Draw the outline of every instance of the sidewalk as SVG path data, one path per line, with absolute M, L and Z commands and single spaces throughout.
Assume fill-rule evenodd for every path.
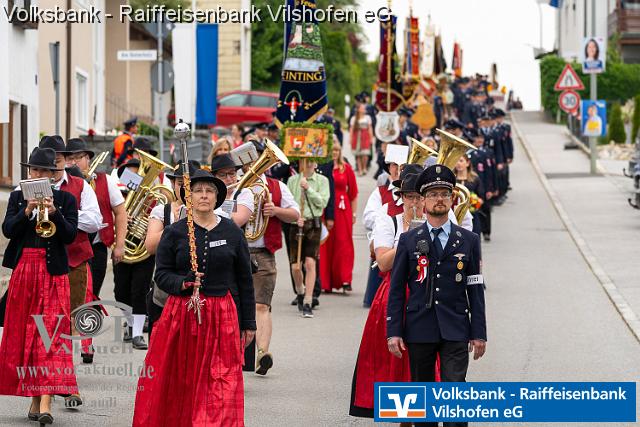
M 580 150 L 564 150 L 563 145 L 570 139 L 563 126 L 547 122 L 541 112 L 517 112 L 512 114 L 514 129 L 518 128 L 539 165 L 557 199 L 577 232 L 577 244 L 587 250 L 585 258 L 590 258 L 591 266 L 623 317 L 631 321 L 630 327 L 637 326 L 640 309 L 640 263 L 636 262 L 640 254 L 640 214 L 628 205 L 627 200 L 633 188 L 631 179 L 621 176 L 622 162 L 600 161 L 601 168 L 607 175 L 589 175 L 589 157 Z

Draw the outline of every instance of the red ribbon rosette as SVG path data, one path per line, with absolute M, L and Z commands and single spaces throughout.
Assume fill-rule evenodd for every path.
M 416 282 L 418 282 L 422 283 L 427 276 L 429 261 L 427 256 L 423 255 L 418 258 L 418 266 L 417 268 L 419 273 Z

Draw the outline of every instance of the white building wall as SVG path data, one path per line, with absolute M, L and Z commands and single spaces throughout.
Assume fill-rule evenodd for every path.
M 607 38 L 608 25 L 607 23 L 609 12 L 615 9 L 615 0 L 578 0 L 564 0 L 562 7 L 558 9 L 559 27 L 558 25 L 559 55 L 568 60 L 573 60 L 578 59 L 584 37 L 593 36 L 592 31 L 592 4 L 595 3 L 595 10 L 596 36 Z

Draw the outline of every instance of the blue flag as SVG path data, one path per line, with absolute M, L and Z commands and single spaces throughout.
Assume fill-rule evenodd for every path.
M 298 122 L 313 122 L 327 110 L 328 105 L 325 68 L 324 64 L 320 32 L 318 25 L 313 19 L 304 19 L 309 17 L 310 13 L 305 14 L 305 10 L 311 11 L 316 8 L 315 0 L 287 0 L 287 7 L 301 10 L 301 20 L 288 22 L 285 29 L 286 47 L 281 79 L 280 94 L 277 107 L 275 121 L 276 125 L 280 127 L 287 121 Z
M 562 0 L 550 0 L 549 3 L 550 6 L 558 8 L 562 7 Z

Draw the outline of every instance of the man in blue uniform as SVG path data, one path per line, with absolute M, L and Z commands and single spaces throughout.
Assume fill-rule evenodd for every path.
M 392 270 L 387 313 L 388 350 L 398 357 L 402 357 L 401 349 L 408 348 L 412 381 L 419 382 L 433 382 L 435 378 L 435 356 L 440 355 L 441 379 L 446 382 L 465 382 L 470 351 L 474 350 L 474 361 L 483 356 L 487 339 L 483 279 L 480 269 L 481 256 L 479 236 L 451 223 L 447 216 L 453 202 L 452 194 L 456 181 L 454 173 L 445 166 L 437 164 L 425 169 L 418 178 L 416 188 L 425 198 L 427 221 L 421 226 L 404 233 L 400 237 Z M 466 425 L 466 423 L 445 423 L 444 425 Z M 416 425 L 437 425 L 437 423 L 416 423 Z M 410 293 L 406 299 L 406 287 Z
M 494 157 L 493 150 L 485 145 L 484 135 L 476 129 L 469 129 L 466 133 L 467 138 L 478 150 L 470 150 L 468 154 L 474 169 L 482 181 L 484 186 L 486 199 L 480 209 L 480 218 L 482 234 L 485 241 L 490 241 L 491 229 L 491 214 L 493 199 L 497 189 L 497 182 L 495 166 L 493 162 Z

